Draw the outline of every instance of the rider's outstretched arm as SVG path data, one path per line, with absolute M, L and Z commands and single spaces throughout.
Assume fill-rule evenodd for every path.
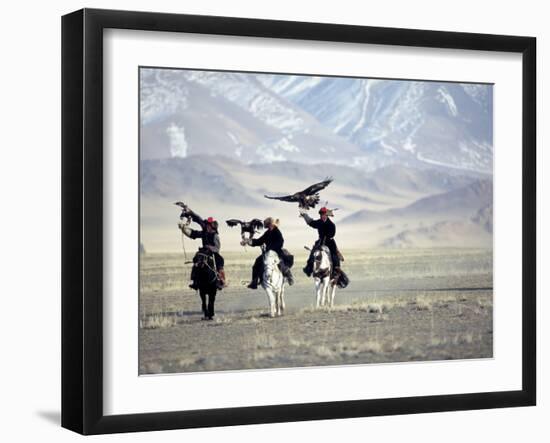
M 188 209 L 188 213 L 192 220 L 193 221 L 200 225 L 202 229 L 205 229 L 205 226 L 204 219 L 196 213 L 190 209 Z
M 265 244 L 267 232 L 269 231 L 266 231 L 262 236 L 256 239 L 252 238 L 253 239 L 247 239 L 247 241 L 248 245 L 253 246 L 260 246 L 264 244 Z
M 304 211 L 300 211 L 300 216 L 303 217 L 307 225 L 312 226 L 312 225 L 314 222 L 314 220 L 310 217 L 308 213 Z

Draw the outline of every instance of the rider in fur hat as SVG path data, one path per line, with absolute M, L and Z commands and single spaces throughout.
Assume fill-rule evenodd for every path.
M 292 265 L 293 257 L 287 251 L 283 249 L 284 239 L 282 234 L 278 227 L 280 220 L 269 217 L 264 220 L 263 225 L 266 230 L 262 236 L 256 239 L 247 238 L 242 241 L 240 245 L 260 246 L 264 246 L 264 252 L 271 250 L 275 251 L 281 259 L 279 265 L 281 271 L 291 286 L 294 282 L 290 268 Z M 263 272 L 263 259 L 261 254 L 256 260 L 253 266 L 251 283 L 247 287 L 251 289 L 257 289 L 260 280 Z
M 316 220 L 312 219 L 304 210 L 300 211 L 300 215 L 310 227 L 317 229 L 319 237 L 314 246 L 311 252 L 306 265 L 303 270 L 308 277 L 313 273 L 313 252 L 322 246 L 327 246 L 331 253 L 334 275 L 341 273 L 340 264 L 340 257 L 341 257 L 334 239 L 336 232 L 336 226 L 329 217 L 333 216 L 332 211 L 326 207 L 322 207 L 319 211 L 320 218 Z
M 193 259 L 194 264 L 191 273 L 191 284 L 189 285 L 191 289 L 197 290 L 198 286 L 196 280 L 196 264 L 198 260 L 198 253 L 205 253 L 212 254 L 214 257 L 216 268 L 218 275 L 218 279 L 217 283 L 218 289 L 222 289 L 225 285 L 224 259 L 219 253 L 221 246 L 218 230 L 218 222 L 212 217 L 204 219 L 194 212 L 187 208 L 186 215 L 188 216 L 201 227 L 200 231 L 189 228 L 187 224 L 180 222 L 178 226 L 186 236 L 192 239 L 200 238 L 202 241 L 202 245 Z

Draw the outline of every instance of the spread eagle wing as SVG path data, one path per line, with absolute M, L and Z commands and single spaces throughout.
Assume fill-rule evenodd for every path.
M 254 218 L 249 222 L 253 229 L 259 229 L 263 228 L 263 223 L 261 220 Z
M 276 197 L 278 196 L 270 196 L 264 195 L 264 197 L 270 199 L 274 199 L 283 201 L 288 202 L 298 202 L 299 200 L 299 196 L 296 194 L 292 195 Z
M 187 207 L 184 202 L 179 201 L 177 202 L 173 203 L 183 209 L 187 209 Z
M 316 194 L 317 193 L 328 186 L 333 180 L 331 177 L 327 178 L 323 181 L 312 185 L 300 192 L 299 194 L 310 195 Z
M 230 220 L 226 220 L 226 224 L 230 227 L 233 227 L 239 225 L 237 224 L 242 224 L 243 222 L 237 219 L 228 219 Z

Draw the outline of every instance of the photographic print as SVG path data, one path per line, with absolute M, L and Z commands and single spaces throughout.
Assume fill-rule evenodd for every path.
M 139 67 L 139 252 L 139 375 L 486 358 L 493 358 L 493 84 L 486 84 L 398 79 L 358 78 L 295 74 L 235 72 L 157 67 Z

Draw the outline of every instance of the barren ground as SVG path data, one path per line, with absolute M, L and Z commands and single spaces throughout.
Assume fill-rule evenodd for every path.
M 366 253 L 347 251 L 344 267 L 351 280 L 349 288 L 337 291 L 335 307 L 331 309 L 314 309 L 313 282 L 301 272 L 306 256 L 297 256 L 295 268 L 296 284 L 285 291 L 287 308 L 284 316 L 272 319 L 267 317 L 267 298 L 262 289 L 252 291 L 243 286 L 248 280 L 250 267 L 257 251 L 226 254 L 226 270 L 230 286 L 218 294 L 215 321 L 201 321 L 199 296 L 186 287 L 190 268 L 182 254 L 145 254 L 141 258 L 140 295 L 140 374 L 148 374 L 334 365 L 479 358 L 492 358 L 493 332 L 492 250 L 465 249 L 426 249 L 422 250 L 379 250 Z

